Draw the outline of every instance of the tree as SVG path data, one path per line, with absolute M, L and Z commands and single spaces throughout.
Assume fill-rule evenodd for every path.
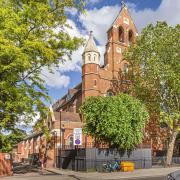
M 142 142 L 144 135 L 144 131 L 145 125 L 148 119 L 148 113 L 143 105 L 139 101 L 132 97 L 126 94 L 119 94 L 121 95 L 110 97 L 91 97 L 85 101 L 85 103 L 81 106 L 80 111 L 82 114 L 85 121 L 84 130 L 89 136 L 95 137 L 98 142 L 106 142 L 111 146 L 123 149 L 129 150 L 133 148 Z
M 20 129 L 15 129 L 11 131 L 7 134 L 7 131 L 6 133 L 2 133 L 1 131 L 0 136 L 0 141 L 1 145 L 0 148 L 0 152 L 8 152 L 12 151 L 13 146 L 18 144 L 20 142 L 27 136 L 26 132 Z
M 66 29 L 70 28 L 66 22 L 67 18 L 65 11 L 68 8 L 77 8 L 81 13 L 83 6 L 83 0 L 76 1 L 72 0 L 62 0 L 64 1 L 54 0 L 49 1 L 45 0 L 38 1 L 32 0 L 0 0 L 0 131 L 4 128 L 8 130 L 14 129 L 15 124 L 21 120 L 27 122 L 31 121 L 36 114 L 40 111 L 41 118 L 45 117 L 47 112 L 46 103 L 50 101 L 44 82 L 41 77 L 42 68 L 48 67 L 49 71 L 52 71 L 52 66 L 58 66 L 59 63 L 63 63 L 67 58 L 71 56 L 72 52 L 78 48 L 82 43 L 82 39 L 75 37 L 71 37 Z
M 142 100 L 146 105 L 151 112 L 159 115 L 160 120 L 167 123 L 169 127 L 171 135 L 168 148 L 167 155 L 167 165 L 171 164 L 174 146 L 175 140 L 179 129 L 180 117 L 180 50 L 180 24 L 175 27 L 168 26 L 165 22 L 157 22 L 157 24 L 153 26 L 152 24 L 148 25 L 142 32 L 141 36 L 137 40 L 136 44 L 132 45 L 125 54 L 125 59 L 128 59 L 130 66 L 130 75 L 133 86 L 131 88 L 137 98 Z

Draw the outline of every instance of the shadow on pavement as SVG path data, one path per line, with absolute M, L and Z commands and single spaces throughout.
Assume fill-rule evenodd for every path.
M 41 171 L 40 170 L 38 167 L 29 165 L 29 164 L 18 163 L 14 163 L 13 166 L 13 170 L 14 174 L 19 174 L 34 173 Z
M 39 176 L 39 175 L 42 176 L 60 175 L 60 174 L 50 171 L 45 170 L 41 170 L 38 166 L 33 166 L 28 164 L 22 163 L 14 163 L 13 166 L 13 172 L 15 176 Z

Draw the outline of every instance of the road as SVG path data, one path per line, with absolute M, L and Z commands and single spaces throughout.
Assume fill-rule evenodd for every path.
M 67 174 L 67 175 L 56 174 L 55 172 L 45 170 L 41 171 L 39 168 L 31 166 L 27 164 L 18 164 L 14 166 L 14 176 L 10 177 L 1 178 L 1 180 L 98 180 L 96 179 L 98 178 L 94 179 L 89 173 L 89 176 L 85 178 L 82 178 L 76 177 L 72 175 L 71 176 Z M 155 177 L 139 178 L 135 178 L 129 179 L 131 178 L 125 179 L 121 178 L 118 180 L 136 180 L 166 180 L 166 178 L 162 176 L 163 177 Z M 112 179 L 108 179 L 111 180 L 116 178 L 112 176 Z M 111 177 L 110 175 L 109 177 Z M 99 178 L 101 178 L 100 176 Z
M 89 178 L 83 179 L 81 179 L 74 177 L 60 175 L 46 174 L 42 175 L 38 174 L 31 176 L 15 176 L 11 177 L 1 178 L 1 180 L 96 180 L 94 179 Z M 135 180 L 167 180 L 166 179 L 165 177 L 152 177 L 150 178 L 138 178 Z M 135 178 L 131 179 L 127 179 L 128 178 L 124 179 L 118 179 L 121 180 L 134 180 L 136 179 Z

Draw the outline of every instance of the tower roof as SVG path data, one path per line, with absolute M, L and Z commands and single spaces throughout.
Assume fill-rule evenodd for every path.
M 95 52 L 99 53 L 98 49 L 97 48 L 96 44 L 93 37 L 92 31 L 90 31 L 89 39 L 88 40 L 83 53 L 88 52 Z
M 128 7 L 124 1 L 122 0 L 121 3 L 121 7 L 120 11 L 115 19 L 108 30 L 109 31 L 116 22 L 117 22 L 118 18 L 122 16 L 123 15 L 123 11 L 126 11 L 127 10 L 129 16 L 132 20 L 130 12 L 128 11 Z M 137 32 L 139 31 L 137 30 L 136 26 L 133 21 L 132 21 Z

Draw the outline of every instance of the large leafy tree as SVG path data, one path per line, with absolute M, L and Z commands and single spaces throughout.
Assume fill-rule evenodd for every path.
M 80 109 L 80 113 L 81 112 L 85 121 L 84 131 L 89 135 L 96 138 L 97 142 L 103 142 L 107 143 L 111 146 L 123 149 L 129 150 L 133 148 L 142 142 L 144 135 L 144 131 L 145 125 L 148 119 L 148 113 L 145 108 L 141 103 L 141 102 L 134 98 L 126 94 L 119 94 L 121 95 L 110 97 L 91 97 L 87 99 Z
M 28 122 L 33 119 L 33 116 L 36 116 L 36 112 L 40 112 L 42 118 L 45 117 L 47 110 L 44 102 L 49 100 L 48 94 L 45 87 L 44 82 L 41 77 L 41 71 L 43 67 L 47 67 L 51 72 L 52 65 L 56 66 L 61 62 L 70 57 L 72 52 L 78 48 L 82 42 L 82 40 L 76 37 L 71 37 L 66 29 L 70 28 L 67 23 L 67 18 L 65 10 L 69 8 L 76 8 L 82 13 L 83 1 L 65 0 L 60 1 L 58 0 L 11 0 L 0 0 L 0 131 L 4 128 L 8 130 L 13 129 L 17 122 L 22 121 Z
M 17 128 L 13 130 L 12 130 L 9 132 L 5 131 L 4 134 L 2 131 L 0 134 L 0 152 L 8 152 L 12 151 L 13 146 L 15 145 L 24 139 L 27 135 L 25 131 Z
M 142 32 L 141 36 L 137 40 L 136 44 L 131 46 L 125 54 L 125 58 L 129 60 L 130 66 L 130 75 L 132 83 L 133 84 L 132 89 L 134 93 L 137 97 L 145 102 L 149 110 L 153 113 L 159 114 L 159 120 L 163 121 L 167 123 L 171 133 L 167 155 L 167 165 L 171 164 L 174 146 L 175 140 L 179 130 L 180 124 L 180 58 L 180 24 L 175 27 L 168 26 L 165 22 L 159 22 L 153 26 L 152 24 L 148 25 Z

